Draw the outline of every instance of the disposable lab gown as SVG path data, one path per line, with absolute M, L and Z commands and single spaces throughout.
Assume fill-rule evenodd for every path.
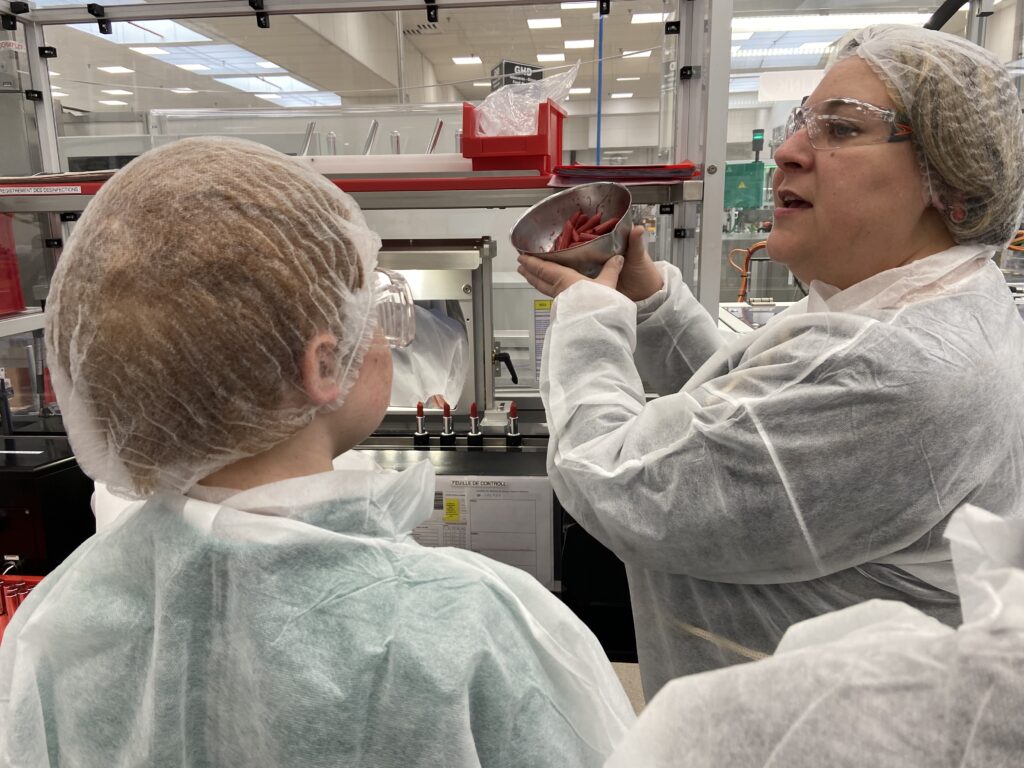
M 577 283 L 557 298 L 544 352 L 541 386 L 551 434 L 548 465 L 556 493 L 575 518 L 626 563 L 645 693 L 649 699 L 670 678 L 770 655 L 788 625 L 869 599 L 897 599 L 954 626 L 961 620 L 949 550 L 941 535 L 951 511 L 968 501 L 1002 516 L 1024 489 L 1024 325 L 987 250 L 959 246 L 868 279 L 843 291 L 812 282 L 810 296 L 755 331 L 726 342 L 670 265 L 660 264 L 666 288 L 639 305 L 596 283 Z M 640 375 L 664 396 L 646 404 Z
M 434 489 L 432 465 L 425 461 L 401 473 L 349 470 L 293 479 L 244 492 L 202 490 L 205 501 L 161 494 L 126 510 L 46 578 L 17 612 L 0 646 L 0 765 L 17 767 L 204 766 L 599 766 L 634 719 L 631 707 L 596 639 L 557 599 L 526 573 L 463 550 L 422 548 L 408 534 L 431 511 Z
M 1019 720 L 1024 708 L 1024 519 L 1005 520 L 966 505 L 952 518 L 946 533 L 954 543 L 954 565 L 961 584 L 964 623 L 956 631 L 902 603 L 874 600 L 792 626 L 785 635 L 773 659 L 678 679 L 667 684 L 646 708 L 637 724 L 605 766 L 609 768 L 665 768 L 669 766 L 750 768 L 787 767 L 970 768 L 1018 768 L 1024 760 L 1024 735 Z

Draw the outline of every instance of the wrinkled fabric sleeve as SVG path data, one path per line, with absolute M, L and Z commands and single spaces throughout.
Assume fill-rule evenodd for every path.
M 989 454 L 977 448 L 1010 439 L 995 410 L 977 404 L 975 361 L 952 359 L 937 363 L 931 351 L 917 352 L 913 339 L 894 327 L 856 316 L 798 315 L 770 324 L 732 370 L 717 358 L 708 365 L 721 375 L 701 371 L 683 391 L 646 403 L 632 353 L 636 343 L 635 304 L 601 285 L 580 282 L 557 299 L 544 352 L 541 389 L 550 431 L 548 469 L 558 498 L 584 527 L 628 564 L 710 580 L 737 583 L 776 583 L 808 580 L 900 552 L 945 548 L 936 527 L 982 480 Z M 961 414 L 973 411 L 974 418 L 966 423 Z
M 681 271 L 664 261 L 655 264 L 664 281 L 664 287 L 648 299 L 637 303 L 636 348 L 634 358 L 640 376 L 650 389 L 662 395 L 677 392 L 685 383 L 724 343 L 716 322 L 700 304 L 683 281 Z

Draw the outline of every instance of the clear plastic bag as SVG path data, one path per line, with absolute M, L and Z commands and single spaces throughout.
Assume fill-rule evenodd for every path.
M 480 135 L 497 136 L 530 135 L 537 133 L 538 105 L 549 99 L 557 103 L 566 100 L 581 63 L 577 61 L 570 69 L 550 77 L 525 83 L 506 85 L 488 95 L 476 110 L 477 120 L 477 130 Z

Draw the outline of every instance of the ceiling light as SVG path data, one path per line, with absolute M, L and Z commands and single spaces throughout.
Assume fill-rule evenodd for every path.
M 487 81 L 479 81 L 477 82 L 473 82 L 472 85 L 476 87 L 488 87 L 492 84 L 491 83 Z
M 122 96 L 133 95 L 132 91 L 120 89 L 113 89 L 109 90 L 102 90 L 102 93 L 117 96 Z
M 620 82 L 635 81 L 639 81 L 641 77 L 617 77 L 616 80 Z
M 124 74 L 133 73 L 134 70 L 120 66 L 103 66 L 97 68 L 101 71 L 112 74 Z
M 598 2 L 594 1 L 588 2 L 561 2 L 561 9 L 565 10 L 584 9 L 591 9 L 596 8 Z
M 130 47 L 131 51 L 141 54 L 151 56 L 169 55 L 169 52 L 158 47 Z
M 259 61 L 255 63 L 260 67 L 266 69 L 280 69 L 282 68 L 272 62 L 268 61 Z
M 289 93 L 314 92 L 316 89 L 310 85 L 289 75 L 268 75 L 259 77 L 229 77 L 225 78 L 215 77 L 216 81 L 240 90 L 255 94 L 268 93 L 267 88 L 275 89 L 269 93 Z
M 51 71 L 48 72 L 50 73 L 48 73 L 50 77 L 55 77 L 60 76 L 60 73 Z
M 569 93 L 572 94 L 591 94 L 591 88 L 587 87 L 578 87 L 576 88 L 570 88 Z
M 631 23 L 635 24 L 658 23 L 666 21 L 670 14 L 668 13 L 634 13 L 632 16 Z
M 555 53 L 553 54 L 537 54 L 537 62 L 565 62 L 565 57 L 564 53 Z
M 267 93 L 265 94 L 254 94 L 259 98 L 267 100 L 279 100 L 283 97 L 279 94 Z
M 650 57 L 652 51 L 650 50 L 638 51 L 623 51 L 623 58 L 646 58 Z
M 824 14 L 788 15 L 734 18 L 732 22 L 732 32 L 783 32 L 835 30 L 840 31 L 856 29 L 875 23 L 900 24 L 918 26 L 923 26 L 930 18 L 930 14 L 898 13 L 859 13 L 855 14 Z
M 575 49 L 594 48 L 594 39 L 587 39 L 585 40 L 568 40 L 564 41 L 564 47 L 567 49 Z
M 780 47 L 749 49 L 740 50 L 738 46 L 733 47 L 731 55 L 738 58 L 759 58 L 789 56 L 821 56 L 828 48 L 830 44 L 820 43 L 810 43 L 795 47 Z
M 118 100 L 99 100 L 98 103 L 111 106 L 118 106 L 127 105 L 127 102 L 122 101 Z
M 472 56 L 452 57 L 452 61 L 457 65 L 475 65 L 482 64 L 482 61 L 479 56 L 471 55 Z
M 559 28 L 562 26 L 560 18 L 539 18 L 535 19 L 528 19 L 528 27 L 531 29 L 540 29 Z
M 51 92 L 51 98 L 58 99 L 66 97 L 70 94 L 67 93 L 61 92 Z
M 749 40 L 753 36 L 753 32 L 739 32 L 733 31 L 731 35 L 732 41 L 738 41 Z
M 189 93 L 196 93 L 197 91 L 188 87 L 181 87 L 179 88 L 173 88 L 169 90 L 174 93 L 182 94 Z
M 187 71 L 207 71 L 211 68 L 203 64 L 195 63 L 188 63 L 184 64 L 177 64 L 178 67 Z
M 633 92 L 617 92 L 615 93 L 611 93 L 611 99 L 618 99 L 633 98 Z

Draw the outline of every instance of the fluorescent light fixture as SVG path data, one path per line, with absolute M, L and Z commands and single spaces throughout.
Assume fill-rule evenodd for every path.
M 283 97 L 279 94 L 271 93 L 267 93 L 263 94 L 254 94 L 259 98 L 267 100 L 279 100 Z
M 472 85 L 476 87 L 490 87 L 491 83 L 487 81 L 479 81 L 477 82 L 473 82 Z
M 120 89 L 112 89 L 108 90 L 102 90 L 102 93 L 115 96 L 122 96 L 133 95 L 132 91 Z
M 255 94 L 273 92 L 287 93 L 312 92 L 317 89 L 289 75 L 272 75 L 274 76 L 214 78 L 216 81 L 240 90 Z
M 780 47 L 749 49 L 741 49 L 737 46 L 733 47 L 731 55 L 737 58 L 760 58 L 794 56 L 815 56 L 820 57 L 828 48 L 830 44 L 818 43 L 809 43 L 798 47 Z
M 70 94 L 62 92 L 51 92 L 51 98 L 56 99 L 67 97 Z
M 562 26 L 561 19 L 556 17 L 557 18 L 544 18 L 528 19 L 528 27 L 531 29 L 542 29 L 559 28 Z
M 482 61 L 479 56 L 471 55 L 472 56 L 452 57 L 452 61 L 457 65 L 475 65 L 482 64 Z
M 169 90 L 174 93 L 180 94 L 193 93 L 198 92 L 188 87 L 181 87 L 179 88 L 173 88 Z
M 126 74 L 133 73 L 134 70 L 121 66 L 102 66 L 98 68 L 99 70 L 110 74 Z
M 564 53 L 555 53 L 553 54 L 537 54 L 537 62 L 565 62 L 565 57 Z
M 156 56 L 169 55 L 169 52 L 159 47 L 130 47 L 130 50 L 137 53 L 150 56 Z
M 904 13 L 855 13 L 851 14 L 822 14 L 786 15 L 733 18 L 732 23 L 732 32 L 786 32 L 809 31 L 845 31 L 879 23 L 921 26 L 930 19 L 930 14 Z
M 569 94 L 579 94 L 583 95 L 591 93 L 591 88 L 587 87 L 580 87 L 576 88 L 570 88 Z
M 645 50 L 643 51 L 623 51 L 623 58 L 647 58 L 651 56 L 652 50 Z
M 50 77 L 56 77 L 60 76 L 60 73 L 52 71 L 48 71 L 50 72 L 48 73 Z
M 111 106 L 126 106 L 127 102 L 122 101 L 118 100 L 99 100 L 98 103 Z
M 272 62 L 268 61 L 258 61 L 256 63 L 258 67 L 266 69 L 280 69 L 281 67 Z
M 579 49 L 594 48 L 594 39 L 584 39 L 582 40 L 568 40 L 564 41 L 564 47 L 567 49 Z
M 112 43 L 126 45 L 164 45 L 195 42 L 209 42 L 210 39 L 174 21 L 149 19 L 144 22 L 112 22 L 111 34 L 102 34 L 95 22 L 68 25 L 69 27 Z M 122 2 L 115 2 L 110 5 L 122 5 Z
M 624 99 L 633 97 L 633 92 L 616 92 L 611 94 L 611 99 Z
M 203 64 L 195 63 L 187 63 L 185 64 L 177 64 L 178 67 L 187 71 L 191 71 L 195 72 L 202 71 L 207 71 L 211 68 Z
M 739 32 L 733 31 L 731 35 L 731 40 L 735 42 L 736 41 L 740 41 L 749 40 L 753 36 L 753 32 Z
M 641 77 L 617 77 L 616 80 L 620 82 L 635 81 L 639 81 Z
M 670 14 L 666 12 L 661 13 L 634 13 L 632 16 L 631 23 L 634 24 L 659 23 L 667 20 Z
M 586 9 L 591 9 L 596 8 L 598 2 L 594 1 L 588 2 L 562 2 L 560 5 L 561 9 L 565 10 Z

